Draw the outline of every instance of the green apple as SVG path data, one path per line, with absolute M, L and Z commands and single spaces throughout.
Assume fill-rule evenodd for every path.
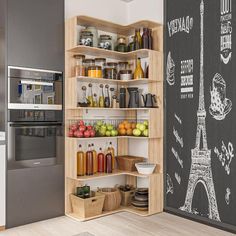
M 102 126 L 103 124 L 103 122 L 102 121 L 98 121 L 97 124 L 97 126 Z
M 143 124 L 140 124 L 138 129 L 141 131 L 144 131 L 146 128 L 147 127 Z
M 144 121 L 143 123 L 147 128 L 148 126 L 148 121 Z
M 106 130 L 104 130 L 100 129 L 99 132 L 100 136 L 105 136 L 106 134 Z
M 107 130 L 107 129 L 106 125 L 102 125 L 100 128 L 103 130 Z
M 113 125 L 108 125 L 107 127 L 107 131 L 108 130 L 110 131 L 114 129 Z
M 111 131 L 106 131 L 106 136 L 109 136 L 107 137 L 111 136 Z
M 143 135 L 146 137 L 150 136 L 149 135 L 149 130 L 147 129 L 143 131 Z
M 139 128 L 141 124 L 139 123 L 136 124 L 136 129 L 140 129 Z
M 140 136 L 141 135 L 141 131 L 138 129 L 134 129 L 133 131 L 133 135 L 136 136 Z

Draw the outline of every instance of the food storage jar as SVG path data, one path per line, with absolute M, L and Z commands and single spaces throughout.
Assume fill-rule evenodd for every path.
M 74 72 L 74 76 L 85 76 L 85 68 L 83 64 L 83 60 L 85 59 L 85 55 L 79 54 L 78 55 L 74 55 L 75 63 Z
M 118 79 L 120 79 L 120 71 L 123 70 L 127 70 L 128 68 L 129 63 L 125 61 L 120 61 L 122 62 L 118 62 L 117 70 L 118 72 Z
M 114 46 L 113 45 L 112 36 L 108 35 L 100 35 L 100 41 L 98 47 L 101 48 L 109 50 L 113 50 Z
M 93 34 L 89 31 L 85 29 L 83 29 L 82 31 L 81 29 L 80 41 L 80 45 L 89 46 L 91 46 L 92 48 L 93 44 Z
M 100 66 L 102 69 L 102 78 L 105 78 L 105 73 L 106 59 L 104 58 L 95 58 L 95 64 L 96 66 Z
M 116 51 L 121 52 L 127 52 L 126 38 L 121 36 L 121 37 L 118 38 L 117 42 Z
M 119 72 L 120 80 L 126 81 L 129 80 L 132 80 L 133 77 L 132 70 L 122 70 Z
M 89 66 L 88 69 L 88 77 L 97 78 L 102 78 L 102 70 L 101 66 Z
M 93 36 L 93 47 L 98 47 L 98 32 L 96 27 L 95 27 L 90 26 L 85 29 L 88 31 L 90 31 Z
M 93 59 L 84 59 L 83 61 L 83 65 L 85 69 L 85 76 L 88 76 L 88 68 L 91 66 L 95 66 L 95 60 Z

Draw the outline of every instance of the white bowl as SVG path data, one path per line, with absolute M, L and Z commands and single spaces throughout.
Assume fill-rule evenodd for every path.
M 156 164 L 149 163 L 145 162 L 140 162 L 142 163 L 136 163 L 135 165 L 139 174 L 149 175 L 152 174 L 156 166 Z

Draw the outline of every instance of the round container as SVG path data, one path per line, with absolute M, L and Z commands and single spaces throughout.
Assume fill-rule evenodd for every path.
M 89 66 L 88 69 L 88 77 L 97 78 L 102 78 L 102 70 L 101 66 Z
M 113 68 L 105 68 L 105 78 L 107 79 L 111 79 L 116 80 L 117 78 L 117 70 Z
M 102 188 L 100 191 L 101 193 L 105 195 L 105 199 L 103 209 L 105 211 L 110 211 L 115 210 L 119 208 L 121 203 L 121 195 L 119 190 L 115 188 Z
M 96 66 L 100 66 L 102 69 L 102 78 L 105 78 L 105 71 L 106 59 L 104 58 L 95 58 L 95 64 Z
M 74 76 L 78 77 L 76 76 L 85 76 L 85 68 L 83 64 L 83 60 L 85 59 L 85 55 L 80 54 L 78 55 L 74 55 L 75 60 L 74 75 Z
M 83 65 L 85 69 L 85 76 L 88 76 L 88 68 L 91 66 L 95 66 L 95 60 L 93 59 L 84 59 L 83 61 Z
M 93 47 L 98 47 L 98 32 L 96 28 L 97 27 L 94 27 L 90 26 L 85 29 L 88 31 L 90 31 L 93 36 Z
M 152 174 L 156 166 L 156 164 L 146 163 L 147 162 L 144 162 L 140 163 L 136 163 L 135 165 L 139 174 L 149 175 Z
M 128 80 L 132 80 L 132 75 L 133 77 L 132 73 L 132 70 L 121 70 L 119 73 L 120 80 L 127 81 Z
M 80 39 L 80 45 L 89 46 L 91 46 L 92 48 L 93 44 L 93 34 L 89 31 L 85 29 L 83 30 L 81 30 Z
M 120 71 L 123 70 L 127 70 L 128 68 L 129 63 L 125 61 L 120 61 L 122 62 L 118 62 L 118 67 L 117 65 L 118 70 L 117 68 L 118 74 L 118 79 L 120 79 Z
M 113 50 L 114 47 L 112 39 L 112 36 L 108 35 L 100 35 L 100 41 L 98 45 L 99 48 L 101 48 L 109 50 Z
M 127 52 L 127 48 L 126 41 L 125 37 L 119 37 L 117 43 L 118 41 L 118 43 L 116 47 L 116 51 L 121 52 Z

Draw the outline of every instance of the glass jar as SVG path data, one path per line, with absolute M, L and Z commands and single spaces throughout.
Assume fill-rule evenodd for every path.
M 85 29 L 83 29 L 82 31 L 81 29 L 80 41 L 80 45 L 88 46 L 92 47 L 93 45 L 93 34 L 89 31 Z
M 98 32 L 96 27 L 94 27 L 90 26 L 86 28 L 86 30 L 91 32 L 92 35 L 93 33 L 93 47 L 98 47 Z
M 88 76 L 88 68 L 91 66 L 95 66 L 95 60 L 93 59 L 84 59 L 83 61 L 83 65 L 85 69 L 85 76 Z
M 117 65 L 119 65 L 115 62 L 110 62 L 108 63 L 107 63 L 105 71 L 105 78 L 108 79 L 112 79 L 116 80 L 117 78 Z
M 85 55 L 80 54 L 78 55 L 74 55 L 75 63 L 74 72 L 74 76 L 76 77 L 81 76 L 85 76 L 85 68 L 83 64 L 83 60 L 85 59 Z
M 95 58 L 95 64 L 96 66 L 100 66 L 102 69 L 102 78 L 105 78 L 105 71 L 106 59 L 104 58 Z
M 119 37 L 117 41 L 117 43 L 118 43 L 116 47 L 116 51 L 121 52 L 127 52 L 126 38 L 124 37 Z
M 114 47 L 112 39 L 112 36 L 108 35 L 100 35 L 100 41 L 98 47 L 103 49 L 112 50 L 113 50 Z
M 120 80 L 124 81 L 131 80 L 132 80 L 133 76 L 132 74 L 132 70 L 122 70 L 118 73 L 120 73 Z
M 127 70 L 128 68 L 129 63 L 125 61 L 124 62 L 120 61 L 122 62 L 118 62 L 118 67 L 117 68 L 118 74 L 118 78 L 117 78 L 119 81 L 120 77 L 120 71 L 123 70 Z
M 88 77 L 97 78 L 102 78 L 102 70 L 101 66 L 89 66 L 88 69 Z

